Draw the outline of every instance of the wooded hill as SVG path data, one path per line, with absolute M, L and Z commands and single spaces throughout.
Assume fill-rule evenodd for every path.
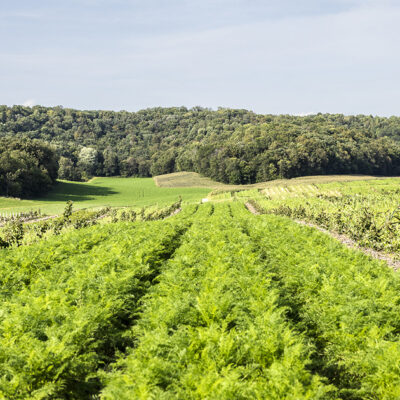
M 46 107 L 0 106 L 0 137 L 40 139 L 55 147 L 59 157 L 58 177 L 63 179 L 80 180 L 95 175 L 151 176 L 178 171 L 195 171 L 218 181 L 235 184 L 260 182 L 277 178 L 286 178 L 317 174 L 352 174 L 400 175 L 400 117 L 347 116 L 336 114 L 320 114 L 302 117 L 285 115 L 260 115 L 244 110 L 220 109 L 214 111 L 200 107 L 155 108 L 135 112 L 93 111 L 81 111 L 59 107 Z

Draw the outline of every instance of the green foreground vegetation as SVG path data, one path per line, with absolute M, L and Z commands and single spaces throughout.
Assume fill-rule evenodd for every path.
M 157 186 L 151 178 L 96 178 L 86 183 L 61 182 L 49 195 L 60 216 L 55 219 L 27 224 L 11 221 L 0 229 L 0 246 L 4 231 L 12 238 L 0 250 L 0 399 L 88 399 L 119 400 L 144 399 L 249 399 L 394 400 L 400 398 L 400 276 L 383 262 L 375 260 L 356 250 L 350 250 L 328 235 L 292 221 L 298 219 L 347 235 L 362 245 L 389 252 L 400 259 L 400 178 L 379 179 L 360 176 L 318 176 L 268 182 L 259 187 L 218 185 L 196 188 L 186 187 L 204 179 L 195 174 L 180 173 L 159 177 Z M 72 212 L 72 202 L 65 207 L 66 199 L 90 210 Z M 245 208 L 248 202 L 262 214 L 254 215 Z M 209 203 L 199 203 L 208 194 Z
M 181 197 L 184 202 L 198 202 L 201 198 L 206 197 L 210 190 L 206 188 L 194 188 L 190 187 L 182 188 L 163 188 L 156 186 L 153 178 L 122 178 L 116 177 L 102 178 L 98 177 L 86 182 L 59 181 L 52 191 L 43 197 L 32 200 L 22 200 L 0 197 L 0 216 L 2 213 L 23 212 L 40 209 L 43 214 L 53 215 L 62 213 L 67 201 L 74 201 L 74 209 L 89 208 L 97 208 L 109 206 L 114 207 L 141 207 L 153 205 L 161 206 L 165 206 L 176 201 Z
M 83 228 L 27 246 L 2 250 L 0 261 L 0 399 L 86 399 L 90 398 L 113 399 L 294 399 L 397 399 L 400 395 L 400 277 L 381 262 L 374 261 L 361 253 L 345 248 L 332 238 L 314 229 L 296 224 L 286 217 L 250 214 L 241 201 L 185 206 L 179 214 L 163 220 L 111 223 Z
M 286 184 L 266 187 L 260 190 L 250 190 L 237 192 L 226 192 L 214 195 L 213 198 L 223 198 L 227 199 L 237 197 L 252 202 L 260 212 L 285 216 L 299 220 L 313 223 L 320 227 L 340 234 L 344 234 L 362 246 L 390 253 L 396 258 L 400 258 L 400 204 L 399 200 L 400 188 L 400 178 L 389 178 L 378 180 L 365 180 L 349 182 L 333 182 L 321 184 L 304 181 L 297 185 Z

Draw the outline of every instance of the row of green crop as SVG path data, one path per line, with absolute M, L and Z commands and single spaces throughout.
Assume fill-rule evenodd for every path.
M 190 215 L 195 209 L 189 209 L 184 213 L 168 220 L 142 223 L 121 223 L 83 229 L 56 238 L 46 243 L 4 251 L 5 257 L 0 259 L 0 268 L 2 272 L 0 318 L 0 398 L 15 399 L 45 399 L 56 398 L 85 399 L 97 393 L 100 388 L 97 370 L 106 368 L 118 352 L 124 350 L 131 340 L 126 334 L 136 317 L 140 300 L 153 284 L 163 262 L 171 256 L 180 243 L 180 238 L 190 224 Z
M 311 222 L 329 230 L 348 236 L 363 246 L 394 253 L 400 252 L 400 203 L 398 194 L 399 190 L 398 184 L 391 184 L 372 186 L 371 181 L 366 181 L 363 186 L 360 182 L 354 189 L 349 184 L 333 185 L 318 185 L 313 193 L 293 196 L 289 194 L 284 197 L 277 199 L 266 196 L 261 192 L 248 193 L 266 213 L 285 216 L 295 219 Z
M 142 208 L 139 210 L 132 208 L 113 209 L 111 212 L 111 222 L 128 221 L 133 222 L 138 220 L 143 221 L 149 221 L 161 219 L 165 218 L 172 215 L 176 212 L 181 209 L 182 203 L 182 199 L 168 206 L 163 208 L 158 208 L 152 209 L 152 207 Z
M 130 208 L 112 209 L 108 207 L 97 210 L 81 210 L 72 212 L 72 202 L 68 202 L 62 215 L 58 217 L 26 223 L 22 218 L 13 218 L 6 222 L 4 226 L 0 228 L 0 248 L 12 247 L 32 244 L 44 239 L 63 234 L 70 230 L 79 229 L 98 224 L 101 219 L 103 223 L 127 221 L 131 222 L 138 221 L 148 221 L 166 218 L 181 208 L 181 200 L 162 208 L 155 207 L 139 208 Z
M 67 230 L 78 229 L 90 226 L 95 225 L 100 218 L 104 218 L 111 210 L 110 208 L 105 208 L 93 211 L 87 210 L 80 210 L 72 213 L 72 202 L 68 202 L 65 208 L 63 215 L 55 218 L 50 218 L 43 220 L 29 222 L 24 224 L 24 220 L 19 218 L 8 221 L 4 226 L 0 228 L 0 248 L 15 247 L 22 245 L 28 245 L 36 242 L 43 238 L 45 239 L 65 233 Z
M 185 207 L 178 215 L 163 221 L 116 223 L 82 229 L 30 246 L 3 250 L 0 262 L 0 399 L 81 399 L 101 397 L 105 399 L 246 399 L 250 398 L 293 399 L 400 399 L 400 278 L 382 264 L 354 251 L 346 249 L 329 237 L 313 229 L 296 224 L 286 218 L 269 215 L 253 216 L 238 202 Z
M 131 336 L 138 342 L 126 358 L 122 356 L 112 372 L 104 376 L 105 387 L 101 397 L 105 399 L 195 399 L 308 399 L 329 398 L 332 388 L 307 369 L 312 351 L 300 334 L 295 333 L 285 318 L 285 309 L 277 306 L 278 293 L 273 287 L 272 276 L 268 267 L 258 255 L 252 241 L 232 216 L 231 206 L 216 204 L 212 215 L 198 215 L 191 228 L 185 234 L 182 245 L 163 268 L 159 279 L 160 283 L 152 288 L 146 297 L 138 323 L 131 331 Z M 245 213 L 243 206 L 236 203 L 231 205 Z
M 29 210 L 31 211 L 23 212 L 0 212 L 0 224 L 2 225 L 6 223 L 18 220 L 27 221 L 34 219 L 36 219 L 42 217 L 41 211 L 39 210 Z
M 274 276 L 280 295 L 280 304 L 288 308 L 288 315 L 296 324 L 296 328 L 306 334 L 315 345 L 317 351 L 314 355 L 311 367 L 316 371 L 327 377 L 339 390 L 339 397 L 345 399 L 400 399 L 400 277 L 382 263 L 371 260 L 361 253 L 347 249 L 331 238 L 311 228 L 300 226 L 285 218 L 272 216 L 249 216 L 242 220 L 243 229 L 247 232 L 261 251 Z

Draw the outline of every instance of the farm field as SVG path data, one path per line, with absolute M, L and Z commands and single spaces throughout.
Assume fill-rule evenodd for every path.
M 115 207 L 125 207 L 133 206 L 140 207 L 153 205 L 162 206 L 170 204 L 178 200 L 181 195 L 183 202 L 197 202 L 203 197 L 207 196 L 211 189 L 205 188 L 163 188 L 156 186 L 152 178 L 100 178 L 94 178 L 88 182 L 78 182 L 60 181 L 53 190 L 44 197 L 33 200 L 20 200 L 0 197 L 0 213 L 21 212 L 40 209 L 42 213 L 50 215 L 59 214 L 63 211 L 66 202 L 70 200 L 74 202 L 74 209 L 89 208 L 96 208 L 108 206 Z
M 27 246 L 2 250 L 0 261 L 0 398 L 146 399 L 153 398 L 201 399 L 206 398 L 231 399 L 267 398 L 282 399 L 395 399 L 399 397 L 400 373 L 397 368 L 400 362 L 400 277 L 383 263 L 373 260 L 359 252 L 347 249 L 325 234 L 276 215 L 251 215 L 240 201 L 184 206 L 181 212 L 164 220 L 111 223 L 83 228 Z
M 344 234 L 362 246 L 390 253 L 396 258 L 400 258 L 400 205 L 399 201 L 400 187 L 400 178 L 386 178 L 388 179 L 345 182 L 334 182 L 323 184 L 282 185 L 258 190 L 251 190 L 225 195 L 229 198 L 237 197 L 243 200 L 248 199 L 255 202 L 262 212 L 290 217 L 298 220 L 310 222 L 326 229 L 340 234 Z
M 24 224 L 20 238 L 17 223 L 11 222 L 1 229 L 9 235 L 16 240 L 0 251 L 0 399 L 47 399 L 54 398 L 119 400 L 138 399 L 254 399 L 399 399 L 400 392 L 400 276 L 384 262 L 372 259 L 359 251 L 350 249 L 328 235 L 292 220 L 306 221 L 349 236 L 361 245 L 398 256 L 400 252 L 400 215 L 399 208 L 400 178 L 374 179 L 358 176 L 330 177 L 320 176 L 273 182 L 258 188 L 217 188 L 157 187 L 152 179 L 98 178 L 72 188 L 65 182 L 49 195 L 60 215 L 57 219 Z M 66 215 L 65 200 L 73 200 L 76 206 L 90 209 Z M 262 215 L 254 215 L 244 206 L 250 202 Z M 199 200 L 208 195 L 210 202 L 201 205 Z M 118 209 L 99 208 L 107 204 L 115 207 L 130 206 Z M 168 177 L 170 186 L 177 177 Z M 184 202 L 176 202 L 180 195 Z
M 178 172 L 174 173 L 153 177 L 158 187 L 205 187 L 214 189 L 229 190 L 242 190 L 254 188 L 260 188 L 280 186 L 286 186 L 297 185 L 306 183 L 313 184 L 335 182 L 346 182 L 350 181 L 386 179 L 373 176 L 365 175 L 326 175 L 308 176 L 290 179 L 279 179 L 266 182 L 262 182 L 254 184 L 242 185 L 235 185 L 218 182 L 194 172 Z
M 0 19 L 2 27 L 0 129 L 0 400 L 400 400 L 400 178 L 399 49 L 395 38 L 400 36 L 400 0 L 263 1 L 259 0 L 202 1 L 72 0 L 2 1 Z
M 124 178 L 114 177 L 110 178 L 98 177 L 86 182 L 59 181 L 55 188 L 42 198 L 27 200 L 0 197 L 0 215 L 5 214 L 24 212 L 40 209 L 43 214 L 52 215 L 60 214 L 63 210 L 66 202 L 70 200 L 74 202 L 74 209 L 107 207 L 125 207 L 164 206 L 178 200 L 180 195 L 185 203 L 196 202 L 205 197 L 213 190 L 217 192 L 221 191 L 223 199 L 227 190 L 243 190 L 256 188 L 281 187 L 305 184 L 303 183 L 314 184 L 328 182 L 349 181 L 375 179 L 377 177 L 348 175 L 338 176 L 325 176 L 305 177 L 286 180 L 279 180 L 249 185 L 226 185 L 201 176 L 193 172 L 180 172 L 149 178 Z

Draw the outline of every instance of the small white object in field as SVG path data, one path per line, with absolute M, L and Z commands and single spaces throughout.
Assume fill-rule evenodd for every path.
M 209 199 L 208 198 L 204 198 L 200 201 L 203 203 L 205 203 L 209 201 Z

